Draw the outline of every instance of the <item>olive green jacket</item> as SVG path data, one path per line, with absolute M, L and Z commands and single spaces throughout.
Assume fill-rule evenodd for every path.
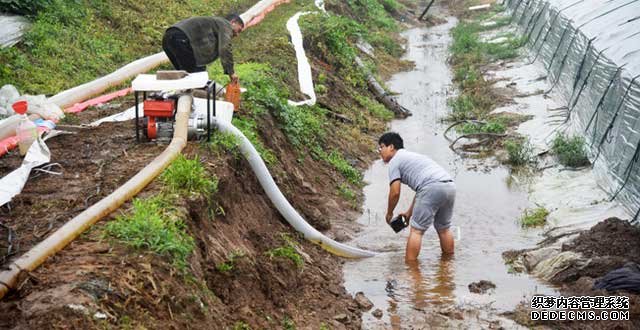
M 220 57 L 224 73 L 229 75 L 234 73 L 234 68 L 231 39 L 233 35 L 233 30 L 230 22 L 221 17 L 207 16 L 199 16 L 186 19 L 175 24 L 171 28 L 175 28 L 180 30 L 186 34 L 190 42 L 195 57 L 196 65 L 200 66 L 204 66 L 214 61 Z

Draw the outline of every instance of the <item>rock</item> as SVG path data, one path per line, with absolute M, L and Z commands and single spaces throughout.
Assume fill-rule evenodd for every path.
M 377 309 L 372 312 L 372 315 L 378 319 L 380 319 L 383 315 L 383 311 L 381 309 Z
M 480 280 L 482 281 L 472 283 L 468 285 L 469 291 L 473 293 L 483 294 L 487 292 L 488 290 L 493 289 L 497 286 L 491 282 L 486 280 Z
M 341 231 L 337 231 L 335 234 L 334 240 L 338 242 L 346 242 L 352 239 L 351 238 L 344 230 L 343 230 L 339 230 Z
M 364 294 L 363 292 L 357 292 L 355 296 L 355 300 L 359 307 L 360 307 L 366 311 L 370 310 L 374 305 Z
M 335 316 L 334 317 L 335 320 L 340 322 L 343 323 L 349 323 L 349 318 L 347 314 L 341 313 L 342 314 L 338 314 Z

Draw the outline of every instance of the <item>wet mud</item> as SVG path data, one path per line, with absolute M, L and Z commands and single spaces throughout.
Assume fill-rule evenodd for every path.
M 539 254 L 540 264 L 547 258 L 553 258 L 564 253 L 574 253 L 576 257 L 570 259 L 558 269 L 554 270 L 548 280 L 557 286 L 562 296 L 566 297 L 575 296 L 623 296 L 629 298 L 629 310 L 629 316 L 628 320 L 578 321 L 531 321 L 531 311 L 530 304 L 521 304 L 508 315 L 521 324 L 527 326 L 546 326 L 559 329 L 637 329 L 640 325 L 640 295 L 636 292 L 621 290 L 608 291 L 594 288 L 596 281 L 600 278 L 630 262 L 640 263 L 640 229 L 626 221 L 615 218 L 609 218 L 587 230 L 574 234 L 571 239 L 562 242 L 563 237 L 551 237 L 534 249 L 507 252 L 504 257 L 509 260 L 517 260 L 528 255 Z M 528 271 L 536 271 L 536 267 L 531 268 L 525 261 L 525 266 Z

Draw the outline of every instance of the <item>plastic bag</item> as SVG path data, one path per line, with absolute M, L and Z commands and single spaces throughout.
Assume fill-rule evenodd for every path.
M 20 97 L 18 90 L 12 85 L 8 84 L 0 88 L 0 108 L 3 108 L 6 112 L 7 115 L 13 115 L 14 113 L 12 109 L 11 110 L 11 105 L 14 101 Z
M 25 100 L 29 103 L 28 114 L 36 114 L 45 119 L 50 120 L 58 120 L 64 118 L 64 112 L 55 104 L 51 102 L 43 95 L 39 95 L 35 96 L 31 95 L 24 95 L 17 100 Z

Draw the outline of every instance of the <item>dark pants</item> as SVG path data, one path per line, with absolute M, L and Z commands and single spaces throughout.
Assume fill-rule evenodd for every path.
M 172 28 L 167 30 L 164 35 L 162 43 L 163 49 L 167 55 L 176 70 L 184 70 L 190 73 L 205 71 L 207 66 L 200 66 L 196 65 L 195 57 L 188 38 L 185 33 L 177 29 Z

